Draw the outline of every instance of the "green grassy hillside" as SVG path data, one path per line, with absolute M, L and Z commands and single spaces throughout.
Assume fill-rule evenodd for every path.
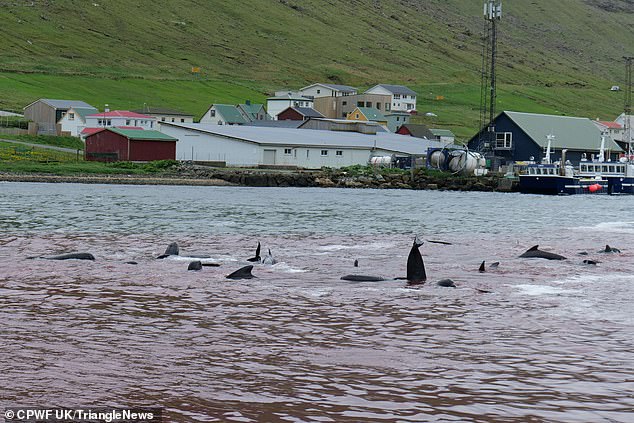
M 418 110 L 438 113 L 437 126 L 450 126 L 465 137 L 476 129 L 478 118 L 482 16 L 482 0 L 251 0 L 245 3 L 214 0 L 43 0 L 7 2 L 0 10 L 0 32 L 3 42 L 0 58 L 0 108 L 18 110 L 32 100 L 43 97 L 83 99 L 101 109 L 106 102 L 113 108 L 139 108 L 144 105 L 177 107 L 200 116 L 211 102 L 261 101 L 276 89 L 297 88 L 315 81 L 350 84 L 363 89 L 379 82 L 406 84 L 420 93 Z M 497 108 L 612 118 L 622 109 L 622 96 L 608 91 L 612 85 L 622 85 L 624 70 L 622 55 L 634 55 L 634 0 L 504 0 L 504 16 L 500 25 L 499 64 L 500 101 Z M 200 75 L 191 75 L 194 65 L 202 68 Z M 435 101 L 436 95 L 446 96 L 444 101 Z

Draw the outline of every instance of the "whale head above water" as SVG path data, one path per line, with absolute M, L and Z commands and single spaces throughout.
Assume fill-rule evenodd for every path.
M 540 258 L 550 260 L 566 260 L 566 257 L 556 254 L 544 251 L 538 249 L 538 245 L 535 245 L 518 257 L 523 258 Z
M 422 284 L 426 282 L 427 278 L 424 264 L 422 256 L 418 248 L 423 245 L 423 242 L 420 242 L 417 237 L 416 237 L 411 248 L 407 261 L 407 273 L 406 277 L 407 281 L 411 284 Z
M 620 253 L 621 251 L 619 249 L 611 247 L 610 246 L 606 244 L 605 249 L 599 252 L 608 253 Z
M 273 257 L 270 249 L 268 249 L 268 254 L 262 260 L 262 262 L 263 264 L 272 265 L 277 263 L 277 260 Z

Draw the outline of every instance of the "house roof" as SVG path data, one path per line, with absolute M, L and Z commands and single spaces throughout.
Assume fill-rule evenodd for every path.
M 378 109 L 367 107 L 358 107 L 354 110 L 358 110 L 369 120 L 374 121 L 383 122 L 387 121 L 387 119 Z
M 290 100 L 307 101 L 314 101 L 310 98 L 291 94 L 286 94 L 284 95 L 271 97 L 267 98 L 267 101 L 275 101 L 286 100 L 286 101 Z
M 416 96 L 417 94 L 416 92 L 412 90 L 407 87 L 401 85 L 379 84 L 367 91 L 369 91 L 377 87 L 381 87 L 387 90 L 393 94 L 402 95 L 411 95 Z
M 305 121 L 299 120 L 256 120 L 245 124 L 246 126 L 263 127 L 290 128 L 297 128 L 306 122 Z
M 167 135 L 155 130 L 132 129 L 114 128 L 106 128 L 106 130 L 122 135 L 131 140 L 140 140 L 163 141 L 177 141 L 177 139 Z
M 343 85 L 332 84 L 322 83 L 316 83 L 311 85 L 301 88 L 300 92 L 306 90 L 315 86 L 322 86 L 330 89 L 335 91 L 346 92 L 356 92 L 357 88 L 351 86 Z
M 399 154 L 414 155 L 427 155 L 427 148 L 438 148 L 447 147 L 447 144 L 436 141 L 427 140 L 381 132 L 376 134 L 369 135 L 351 132 L 328 131 L 246 126 L 223 126 L 208 124 L 165 123 L 169 126 L 184 128 L 191 130 L 225 137 L 241 141 L 264 145 L 291 146 L 309 146 L 314 147 L 337 148 L 377 149 Z
M 505 114 L 515 123 L 536 143 L 541 147 L 547 147 L 547 135 L 552 134 L 555 138 L 552 143 L 552 148 L 564 148 L 582 150 L 598 150 L 601 142 L 601 131 L 590 119 L 586 118 L 551 115 L 514 112 L 504 111 L 503 114 Z M 606 137 L 606 148 L 613 150 L 620 151 L 621 149 L 610 137 Z
M 312 108 L 300 107 L 289 107 L 289 108 L 294 110 L 301 114 L 301 115 L 305 117 L 318 118 L 322 118 L 324 117 L 321 113 L 316 110 Z
M 152 115 L 171 115 L 178 116 L 193 117 L 193 115 L 176 110 L 168 108 L 158 107 L 144 107 L 144 109 L 133 110 L 133 112 L 138 113 Z
M 94 108 L 89 108 L 73 107 L 72 110 L 74 110 L 83 120 L 87 116 L 94 113 L 98 112 L 98 110 Z
M 85 108 L 94 108 L 94 107 L 82 101 L 72 100 L 47 99 L 40 99 L 35 101 L 24 107 L 24 110 L 33 104 L 38 102 L 42 102 L 56 109 L 68 109 L 76 107 Z
M 429 130 L 434 136 L 449 137 L 455 137 L 455 136 L 452 131 L 445 129 L 430 128 Z
M 607 121 L 595 121 L 605 127 L 609 128 L 610 129 L 623 129 L 622 125 L 617 122 Z
M 108 128 L 100 127 L 86 127 L 79 133 L 86 136 L 102 131 Z M 143 130 L 145 129 L 141 127 L 127 126 L 118 126 L 114 128 L 116 128 L 120 129 L 135 130 Z M 112 127 L 108 127 L 109 130 Z
M 100 112 L 88 115 L 85 117 L 98 118 L 107 118 L 120 117 L 124 118 L 147 119 L 154 119 L 154 117 L 134 112 L 130 111 L 122 110 L 113 110 L 115 111 Z
M 261 110 L 262 112 L 264 108 L 263 104 L 240 104 L 236 106 L 241 109 L 247 114 L 254 120 L 256 120 L 257 115 Z
M 212 106 L 216 111 L 218 113 L 222 116 L 227 123 L 236 124 L 242 124 L 246 123 L 246 121 L 236 106 L 230 105 L 220 104 L 216 104 Z
M 414 137 L 431 139 L 435 136 L 426 125 L 420 124 L 405 124 L 404 126 Z

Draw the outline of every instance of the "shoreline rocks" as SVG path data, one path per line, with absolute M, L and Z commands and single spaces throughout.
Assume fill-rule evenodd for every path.
M 439 172 L 429 172 L 425 169 L 420 169 L 410 173 L 388 171 L 382 173 L 378 170 L 372 174 L 364 173 L 355 175 L 339 169 L 325 169 L 318 171 L 292 170 L 229 169 L 181 164 L 175 169 L 161 174 L 149 175 L 87 175 L 83 174 L 64 176 L 41 174 L 21 174 L 0 172 L 0 181 L 24 182 L 75 183 L 104 184 L 168 185 L 221 186 L 278 187 L 299 187 L 397 189 L 460 191 L 511 192 L 517 191 L 517 184 L 498 175 L 479 177 L 458 176 Z

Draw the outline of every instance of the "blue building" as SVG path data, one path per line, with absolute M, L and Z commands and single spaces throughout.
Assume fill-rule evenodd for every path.
M 495 118 L 495 138 L 493 150 L 501 165 L 513 162 L 534 160 L 540 163 L 547 145 L 547 137 L 550 133 L 555 137 L 551 146 L 551 159 L 555 161 L 561 159 L 561 149 L 568 149 L 566 159 L 576 164 L 584 158 L 590 160 L 599 153 L 601 142 L 601 132 L 591 120 L 586 118 L 539 114 L 504 111 Z M 606 157 L 616 160 L 623 151 L 610 137 L 606 137 Z M 468 142 L 468 147 L 474 150 L 478 148 L 480 136 L 485 134 L 488 128 L 484 128 Z

